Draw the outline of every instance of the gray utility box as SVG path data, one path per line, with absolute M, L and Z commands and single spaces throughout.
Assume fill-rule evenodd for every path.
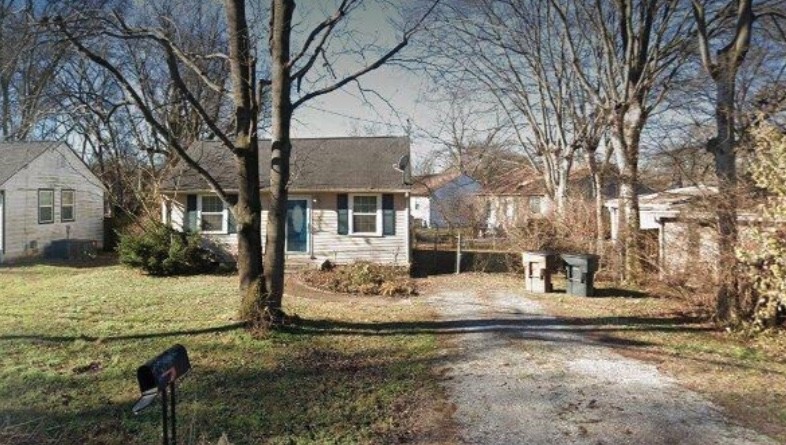
M 525 290 L 535 293 L 548 293 L 553 292 L 551 274 L 558 269 L 561 262 L 558 254 L 552 252 L 542 251 L 537 251 L 533 252 L 522 252 L 522 260 L 525 271 Z
M 566 274 L 566 293 L 579 296 L 590 296 L 594 295 L 594 273 L 598 270 L 599 260 L 599 256 L 591 254 L 563 254 L 561 257 L 565 264 Z

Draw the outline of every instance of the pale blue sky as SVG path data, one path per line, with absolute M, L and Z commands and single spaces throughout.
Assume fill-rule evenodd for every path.
M 412 141 L 412 152 L 416 158 L 422 156 L 435 145 L 423 132 L 436 132 L 437 105 L 426 100 L 430 85 L 427 76 L 396 66 L 392 65 L 382 67 L 364 76 L 361 81 L 362 88 L 374 91 L 364 95 L 353 82 L 341 89 L 308 102 L 296 110 L 293 137 L 316 137 L 362 135 L 405 135 L 408 122 L 413 126 Z M 383 51 L 395 45 L 401 37 L 402 10 L 412 14 L 418 14 L 413 8 L 424 3 L 403 1 L 389 2 L 379 0 L 367 2 L 366 6 L 351 13 L 343 28 L 336 33 L 339 37 L 349 32 L 353 33 L 353 42 L 374 43 Z M 332 1 L 326 1 L 311 9 L 298 5 L 294 19 L 296 35 L 301 35 L 333 10 Z M 342 54 L 334 54 L 330 59 L 338 76 L 357 70 L 363 62 Z M 411 45 L 403 49 L 403 55 L 412 56 L 415 48 Z M 345 48 L 344 42 L 335 42 L 333 49 Z M 374 60 L 374 49 L 368 52 L 368 60 Z M 326 73 L 319 67 L 314 67 L 317 73 Z M 304 92 L 310 87 L 304 81 Z M 294 52 L 300 45 L 296 43 L 293 47 Z

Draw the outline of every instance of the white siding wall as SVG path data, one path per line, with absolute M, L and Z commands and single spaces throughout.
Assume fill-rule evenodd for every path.
M 718 251 L 717 234 L 712 226 L 704 226 L 694 223 L 668 221 L 663 226 L 663 251 L 661 255 L 663 263 L 662 268 L 665 273 L 674 273 L 693 272 L 698 275 L 714 275 L 716 271 L 716 266 L 718 259 Z
M 384 264 L 409 265 L 408 236 L 409 225 L 407 214 L 407 199 L 403 193 L 394 194 L 394 206 L 396 213 L 396 225 L 395 236 L 371 236 L 337 235 L 338 218 L 336 193 L 317 193 L 307 194 L 297 193 L 292 196 L 309 198 L 312 202 L 312 212 L 311 217 L 313 254 L 287 254 L 287 260 L 293 263 L 310 262 L 318 262 L 328 259 L 338 264 L 345 264 L 357 261 L 368 261 Z M 186 194 L 180 194 L 174 197 L 171 214 L 173 228 L 182 229 L 186 203 Z M 210 234 L 208 238 L 234 254 L 237 252 L 237 235 L 220 235 Z M 261 230 L 264 244 L 269 204 L 269 197 L 263 196 L 262 226 Z
M 55 147 L 41 155 L 25 168 L 21 170 L 0 187 L 5 191 L 5 251 L 2 260 L 11 260 L 42 254 L 51 241 L 68 238 L 95 240 L 102 248 L 103 237 L 104 191 L 99 181 L 76 156 L 65 147 Z M 54 189 L 54 224 L 38 224 L 38 189 Z M 75 189 L 75 221 L 61 222 L 61 193 L 63 189 Z M 38 245 L 36 249 L 31 246 L 31 242 Z
M 411 215 L 413 219 L 419 219 L 423 221 L 426 227 L 430 226 L 430 216 L 431 212 L 430 205 L 430 201 L 429 197 L 417 196 L 413 196 L 410 199 Z

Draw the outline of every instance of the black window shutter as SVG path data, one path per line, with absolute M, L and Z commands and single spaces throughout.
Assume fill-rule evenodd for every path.
M 382 194 L 382 202 L 383 228 L 382 235 L 395 235 L 395 226 L 396 220 L 395 216 L 394 199 L 394 194 Z
M 348 194 L 337 194 L 337 198 L 338 230 L 338 235 L 347 235 L 349 232 L 349 222 L 348 199 Z
M 235 217 L 233 212 L 231 208 L 227 208 L 228 214 L 228 233 L 231 234 L 237 233 L 237 226 Z M 235 203 L 237 202 L 237 195 L 228 195 L 230 202 Z
M 184 231 L 198 231 L 197 216 L 197 195 L 193 194 L 188 194 L 187 196 L 186 217 L 184 227 Z

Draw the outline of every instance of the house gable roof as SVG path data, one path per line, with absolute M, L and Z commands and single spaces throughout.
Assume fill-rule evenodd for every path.
M 56 142 L 2 142 L 0 145 L 0 187 L 17 173 L 45 152 L 50 148 L 59 144 Z
M 289 191 L 306 190 L 408 190 L 410 185 L 404 184 L 404 174 L 395 168 L 402 156 L 409 155 L 410 150 L 408 137 L 341 137 L 337 138 L 314 138 L 292 139 L 290 178 Z M 189 150 L 189 154 L 214 177 L 221 187 L 230 190 L 237 190 L 237 170 L 234 157 L 220 142 L 207 141 L 194 144 Z M 182 162 L 165 179 L 163 185 L 166 191 L 210 190 L 209 184 L 196 172 Z M 260 188 L 269 189 L 271 140 L 260 140 Z
M 462 178 L 467 182 L 478 183 L 475 179 L 464 173 L 456 169 L 451 169 L 441 173 L 425 175 L 414 178 L 413 182 L 412 195 L 415 196 L 429 196 L 439 189 L 449 184 Z

